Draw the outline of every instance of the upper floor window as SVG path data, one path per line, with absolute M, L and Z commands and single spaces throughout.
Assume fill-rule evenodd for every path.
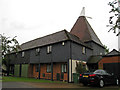
M 51 46 L 47 46 L 47 53 L 51 53 L 52 51 L 52 46 L 50 45 Z
M 25 52 L 22 52 L 22 57 L 26 56 L 25 55 Z
M 84 46 L 82 49 L 82 53 L 85 54 L 86 52 L 86 48 Z
M 37 56 L 40 52 L 40 48 L 36 48 L 36 54 Z
M 103 55 L 102 51 L 100 54 L 101 55 Z
M 18 53 L 15 53 L 15 57 L 17 57 Z

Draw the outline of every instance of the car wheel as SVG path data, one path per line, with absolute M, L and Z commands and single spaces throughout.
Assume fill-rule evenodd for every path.
M 119 83 L 119 79 L 116 79 L 116 84 L 118 87 Z
M 105 87 L 104 86 L 104 81 L 101 79 L 99 82 L 100 89 L 101 88 Z

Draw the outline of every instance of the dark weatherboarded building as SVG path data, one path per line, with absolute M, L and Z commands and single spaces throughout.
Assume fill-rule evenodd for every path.
M 33 40 L 22 44 L 21 46 L 22 50 L 21 49 L 18 53 L 14 53 L 10 54 L 10 64 L 11 66 L 10 71 L 15 75 L 13 76 L 29 77 L 33 77 L 43 79 L 60 80 L 64 80 L 70 82 L 74 81 L 73 80 L 73 72 L 75 72 L 75 66 L 73 63 L 74 60 L 87 62 L 89 57 L 93 55 L 102 55 L 106 52 L 104 52 L 104 48 L 102 44 L 97 36 L 91 27 L 87 20 L 85 16 L 80 16 L 73 27 L 70 32 L 63 30 L 49 35 L 39 38 Z

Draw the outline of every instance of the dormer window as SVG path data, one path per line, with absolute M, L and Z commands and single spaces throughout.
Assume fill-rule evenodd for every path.
M 52 51 L 52 46 L 50 45 L 51 46 L 47 46 L 47 53 L 51 53 Z
M 86 48 L 84 46 L 82 49 L 82 53 L 85 54 L 86 54 Z
M 26 56 L 25 55 L 25 52 L 22 52 L 22 57 Z

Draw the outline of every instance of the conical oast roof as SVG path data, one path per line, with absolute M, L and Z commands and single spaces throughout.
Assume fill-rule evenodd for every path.
M 87 20 L 85 16 L 80 16 L 77 20 L 73 27 L 72 28 L 70 32 L 70 33 L 75 35 L 80 38 L 81 41 L 85 42 L 89 41 L 93 41 L 102 46 L 103 46 L 103 45 L 99 39 L 90 25 Z

